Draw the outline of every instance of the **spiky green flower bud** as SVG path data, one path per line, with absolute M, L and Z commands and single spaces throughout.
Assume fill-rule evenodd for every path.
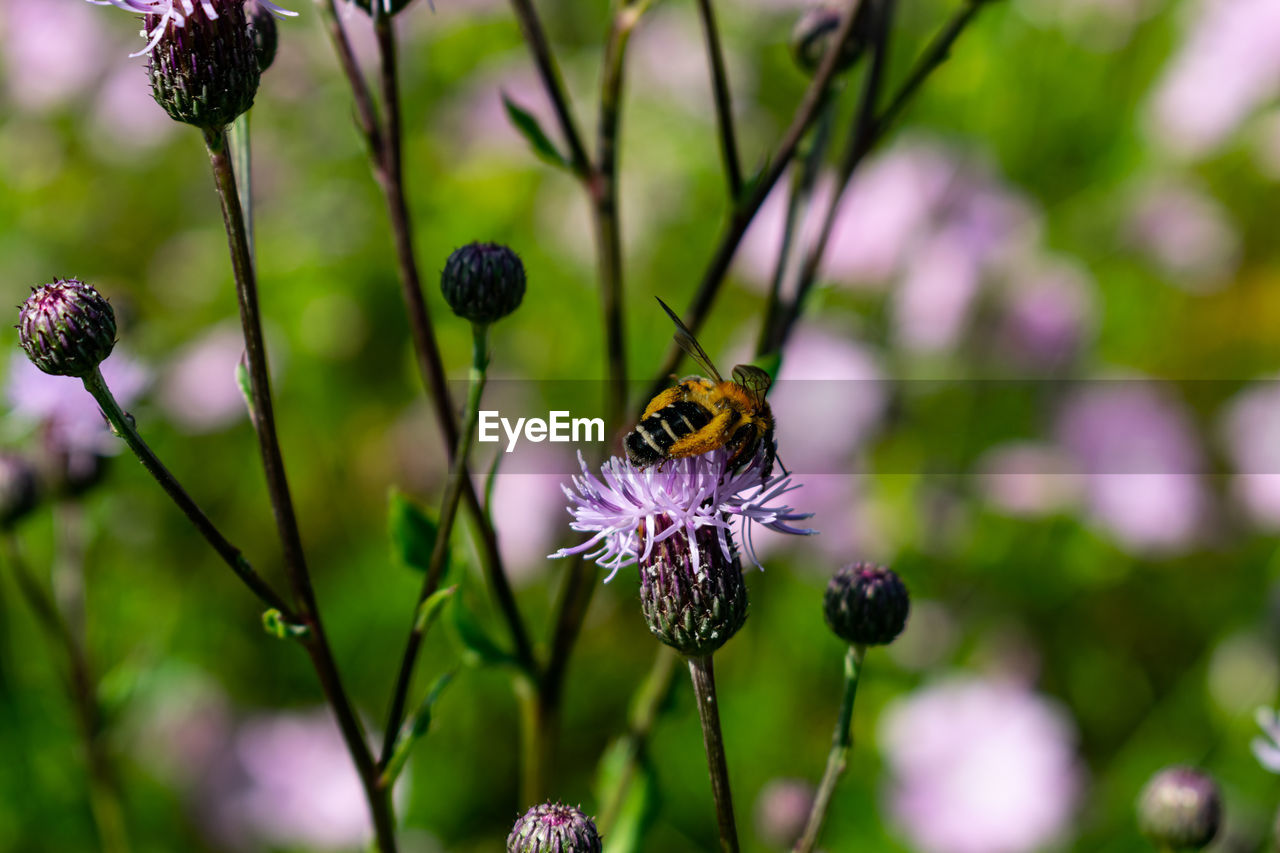
M 654 543 L 648 557 L 640 560 L 641 597 L 642 611 L 650 630 L 659 640 L 689 657 L 710 655 L 724 645 L 743 626 L 748 614 L 748 596 L 741 569 L 729 533 L 710 526 L 698 528 L 692 541 L 683 529 L 663 540 L 655 541 L 673 524 L 666 516 L 658 515 L 655 519 Z M 722 532 L 729 544 L 730 554 L 725 555 L 719 537 Z
M 38 491 L 37 478 L 34 466 L 23 457 L 15 453 L 7 452 L 0 452 L 0 528 L 8 529 L 34 509 L 38 502 Z
M 1172 850 L 1198 850 L 1207 846 L 1216 835 L 1222 819 L 1222 803 L 1218 787 L 1210 776 L 1191 767 L 1176 766 L 1163 769 L 1153 776 L 1144 788 L 1138 800 L 1138 820 L 1141 831 L 1157 845 Z
M 261 69 L 259 52 L 245 12 L 244 0 L 209 0 L 217 15 L 193 14 L 186 16 L 181 26 L 168 24 L 159 13 L 144 15 L 144 32 L 159 34 L 149 54 L 149 72 L 154 99 L 174 120 L 192 125 L 208 132 L 220 131 L 252 106 L 259 85 Z
M 279 42 L 279 31 L 275 17 L 267 7 L 256 2 L 251 2 L 248 12 L 250 32 L 254 45 L 260 73 L 265 73 L 272 65 L 276 56 Z
M 557 803 L 545 803 L 534 807 L 517 820 L 507 840 L 507 853 L 600 853 L 602 847 L 600 838 L 593 821 L 577 808 Z
M 525 271 L 519 256 L 507 246 L 490 243 L 472 243 L 456 250 L 449 256 L 440 279 L 443 295 L 455 314 L 474 323 L 485 324 L 494 322 L 513 312 L 521 303 L 526 287 Z
M 830 580 L 824 596 L 824 615 L 831 630 L 844 640 L 855 645 L 883 645 L 891 642 L 903 631 L 909 611 L 909 595 L 906 587 L 894 571 L 868 563 L 854 563 L 840 569 Z
M 838 30 L 842 19 L 843 11 L 839 6 L 822 4 L 808 9 L 797 21 L 792 32 L 790 46 L 793 58 L 799 68 L 806 74 L 811 75 L 815 73 Z M 864 51 L 867 41 L 867 15 L 863 9 L 871 4 L 864 3 L 857 9 L 853 32 L 837 59 L 837 73 L 845 71 L 855 63 Z
M 34 289 L 20 308 L 18 328 L 20 344 L 32 362 L 46 373 L 80 377 L 88 375 L 111 353 L 115 343 L 116 326 L 114 312 L 109 302 L 94 287 L 75 279 L 58 279 Z

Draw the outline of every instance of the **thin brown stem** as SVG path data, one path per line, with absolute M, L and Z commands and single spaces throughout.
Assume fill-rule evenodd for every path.
M 742 174 L 732 112 L 732 102 L 723 52 L 720 41 L 712 0 L 698 0 L 698 8 L 703 27 L 711 73 L 721 151 L 731 203 L 736 205 L 742 188 Z
M 303 640 L 362 782 L 371 812 L 377 843 L 382 853 L 396 853 L 394 820 L 388 793 L 378 785 L 379 774 L 360 719 L 347 696 L 322 624 L 306 561 L 277 435 L 254 268 L 249 250 L 240 201 L 224 130 L 205 134 L 215 183 L 220 199 L 233 267 L 248 362 L 253 416 L 271 504 L 283 552 L 285 570 L 296 598 L 299 617 L 308 630 Z
M 724 743 L 721 731 L 712 657 L 708 655 L 688 659 L 698 709 L 716 809 L 722 849 L 725 853 L 737 853 L 739 846 L 732 802 Z
M 850 0 L 838 27 L 769 165 L 751 192 L 734 207 L 692 301 L 682 318 L 685 324 L 695 335 L 701 330 L 738 247 L 754 217 L 793 157 L 800 143 L 819 111 L 837 71 L 839 57 L 852 35 L 860 0 Z M 663 389 L 678 366 L 684 351 L 673 344 L 644 399 L 650 399 Z

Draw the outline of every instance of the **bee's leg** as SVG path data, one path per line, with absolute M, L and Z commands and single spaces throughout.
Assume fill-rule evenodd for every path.
M 686 457 L 700 455 L 725 445 L 728 431 L 740 417 L 736 411 L 726 410 L 718 414 L 704 426 L 694 432 L 679 439 L 667 450 L 670 457 Z
M 639 420 L 644 420 L 656 412 L 684 398 L 684 393 L 681 386 L 677 385 L 662 392 L 652 399 L 642 414 Z

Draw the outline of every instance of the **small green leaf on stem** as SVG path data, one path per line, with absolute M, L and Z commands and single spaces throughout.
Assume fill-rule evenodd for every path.
M 445 604 L 449 602 L 457 591 L 457 585 L 437 591 L 427 598 L 418 609 L 414 630 L 424 636 L 436 622 Z
M 552 165 L 567 169 L 571 168 L 569 161 L 557 148 L 541 127 L 536 117 L 515 103 L 504 91 L 501 97 L 509 119 L 514 127 L 527 141 L 537 156 Z
M 257 419 L 256 410 L 253 402 L 252 383 L 246 360 L 243 356 L 237 364 L 235 376 L 237 385 L 245 402 L 251 421 L 256 423 Z
M 502 666 L 514 663 L 513 655 L 499 646 L 489 635 L 474 612 L 459 598 L 452 610 L 454 625 L 458 637 L 464 648 L 468 664 L 473 666 L 490 665 Z
M 438 525 L 425 510 L 398 490 L 391 490 L 388 523 L 390 540 L 395 558 L 403 565 L 421 572 L 427 572 L 438 533 Z M 444 566 L 449 565 L 449 555 L 447 550 L 444 559 Z
M 391 755 L 379 778 L 379 786 L 385 789 L 392 786 L 402 771 L 415 744 L 425 736 L 429 730 L 434 705 L 457 672 L 456 668 L 440 676 L 433 685 L 417 710 L 401 728 Z
M 309 626 L 288 623 L 278 609 L 273 608 L 263 612 L 262 621 L 264 629 L 268 634 L 279 639 L 292 639 L 301 640 L 309 637 L 310 631 Z

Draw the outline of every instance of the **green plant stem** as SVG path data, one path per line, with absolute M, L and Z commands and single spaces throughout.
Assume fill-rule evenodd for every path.
M 742 189 L 742 175 L 732 113 L 732 102 L 724 57 L 719 37 L 712 0 L 698 0 L 698 8 L 703 27 L 711 73 L 721 152 L 731 204 L 736 204 Z
M 523 809 L 546 800 L 548 793 L 548 777 L 550 773 L 555 743 L 550 722 L 547 718 L 548 708 L 543 701 L 544 693 L 539 684 L 525 675 L 515 680 L 515 690 L 520 716 L 521 754 L 519 788 L 519 807 Z
M 878 91 L 882 73 L 876 71 L 877 65 L 882 65 L 881 55 L 887 51 L 887 20 L 894 4 L 887 1 L 883 14 L 885 32 L 877 47 L 856 126 L 842 160 L 837 177 L 835 192 L 827 207 L 818 238 L 806 257 L 798 278 L 796 293 L 785 314 L 775 326 L 771 336 L 772 348 L 776 351 L 783 347 L 803 310 L 806 299 L 814 284 L 839 211 L 839 205 L 853 175 L 862 162 L 884 135 L 931 74 L 946 61 L 955 42 L 986 3 L 982 0 L 970 0 L 952 16 L 940 32 L 936 34 L 882 112 L 876 114 L 868 96 Z
M 624 804 L 638 763 L 646 750 L 648 740 L 661 710 L 668 700 L 672 691 L 679 655 L 667 645 L 660 645 L 649 674 L 641 686 L 629 716 L 628 732 L 624 735 L 625 752 L 622 769 L 614 787 L 601 795 L 596 825 L 602 836 L 609 836 Z
M 357 110 L 357 123 L 365 141 L 373 172 L 386 201 L 396 252 L 398 271 L 419 372 L 449 453 L 453 454 L 457 445 L 458 428 L 431 317 L 423 293 L 413 239 L 413 228 L 404 188 L 402 157 L 402 135 L 395 34 L 389 18 L 379 13 L 374 24 L 380 55 L 379 65 L 381 89 L 386 104 L 387 124 L 385 131 L 332 0 L 317 0 L 342 68 L 351 87 Z M 536 670 L 532 647 L 499 551 L 496 532 L 480 501 L 469 476 L 464 475 L 462 497 L 479 537 L 481 559 L 489 587 L 505 620 L 521 667 L 530 672 Z
M 247 111 L 238 117 L 229 127 L 228 136 L 230 147 L 233 153 L 233 168 L 237 178 L 242 210 L 251 259 L 255 257 L 255 248 L 254 207 L 252 201 L 252 159 L 250 119 L 251 111 Z
M 286 573 L 295 595 L 299 619 L 309 629 L 304 643 L 361 779 L 370 808 L 377 845 L 383 853 L 396 853 L 395 829 L 389 794 L 378 783 L 379 773 L 360 720 L 347 695 L 323 626 L 307 566 L 277 435 L 254 268 L 224 129 L 204 134 L 226 228 L 246 348 L 255 426 L 269 495 L 282 548 Z
M 442 501 L 435 540 L 422 587 L 413 611 L 414 619 L 406 644 L 389 708 L 380 763 L 383 767 L 391 756 L 404 715 L 415 664 L 423 640 L 424 626 L 420 625 L 417 615 L 422 604 L 438 587 L 445 568 L 449 542 L 456 517 L 467 469 L 466 462 L 478 419 L 478 412 L 486 382 L 488 359 L 487 347 L 488 324 L 473 323 L 473 354 L 469 390 L 463 421 Z
M 775 184 L 787 167 L 825 100 L 828 89 L 835 77 L 839 57 L 852 35 L 854 22 L 861 0 L 850 0 L 839 25 L 775 153 L 759 179 L 752 184 L 752 191 L 739 200 L 733 208 L 692 301 L 682 318 L 686 325 L 695 335 L 701 330 L 738 247 L 752 221 Z M 665 388 L 678 366 L 684 352 L 674 343 L 643 399 L 650 399 Z
M 96 687 L 86 651 L 51 594 L 34 576 L 23 557 L 15 535 L 7 530 L 1 538 L 5 557 L 12 570 L 19 589 L 51 642 L 67 656 L 69 696 L 75 711 L 85 751 L 91 810 L 103 853 L 128 853 L 130 847 L 124 814 L 120 784 L 102 736 L 102 715 L 96 696 Z
M 285 602 L 255 570 L 239 549 L 230 543 L 154 453 L 141 437 L 131 419 L 120 407 L 98 369 L 92 373 L 82 379 L 85 388 L 93 397 L 115 432 L 126 444 L 152 476 L 216 552 L 249 589 L 268 607 L 279 610 L 287 621 L 296 622 L 298 617 L 291 606 Z
M 855 699 L 865 653 L 865 646 L 850 646 L 845 658 L 844 669 L 844 690 L 838 720 L 834 731 L 832 747 L 828 757 L 825 771 L 814 800 L 803 834 L 793 849 L 796 853 L 809 853 L 817 842 L 830 805 L 836 784 L 846 767 L 848 754 L 853 742 L 852 724 Z
M 708 763 L 721 841 L 721 847 L 724 853 L 737 853 L 739 846 L 734 816 L 724 744 L 721 732 L 712 658 L 708 655 L 688 659 Z

